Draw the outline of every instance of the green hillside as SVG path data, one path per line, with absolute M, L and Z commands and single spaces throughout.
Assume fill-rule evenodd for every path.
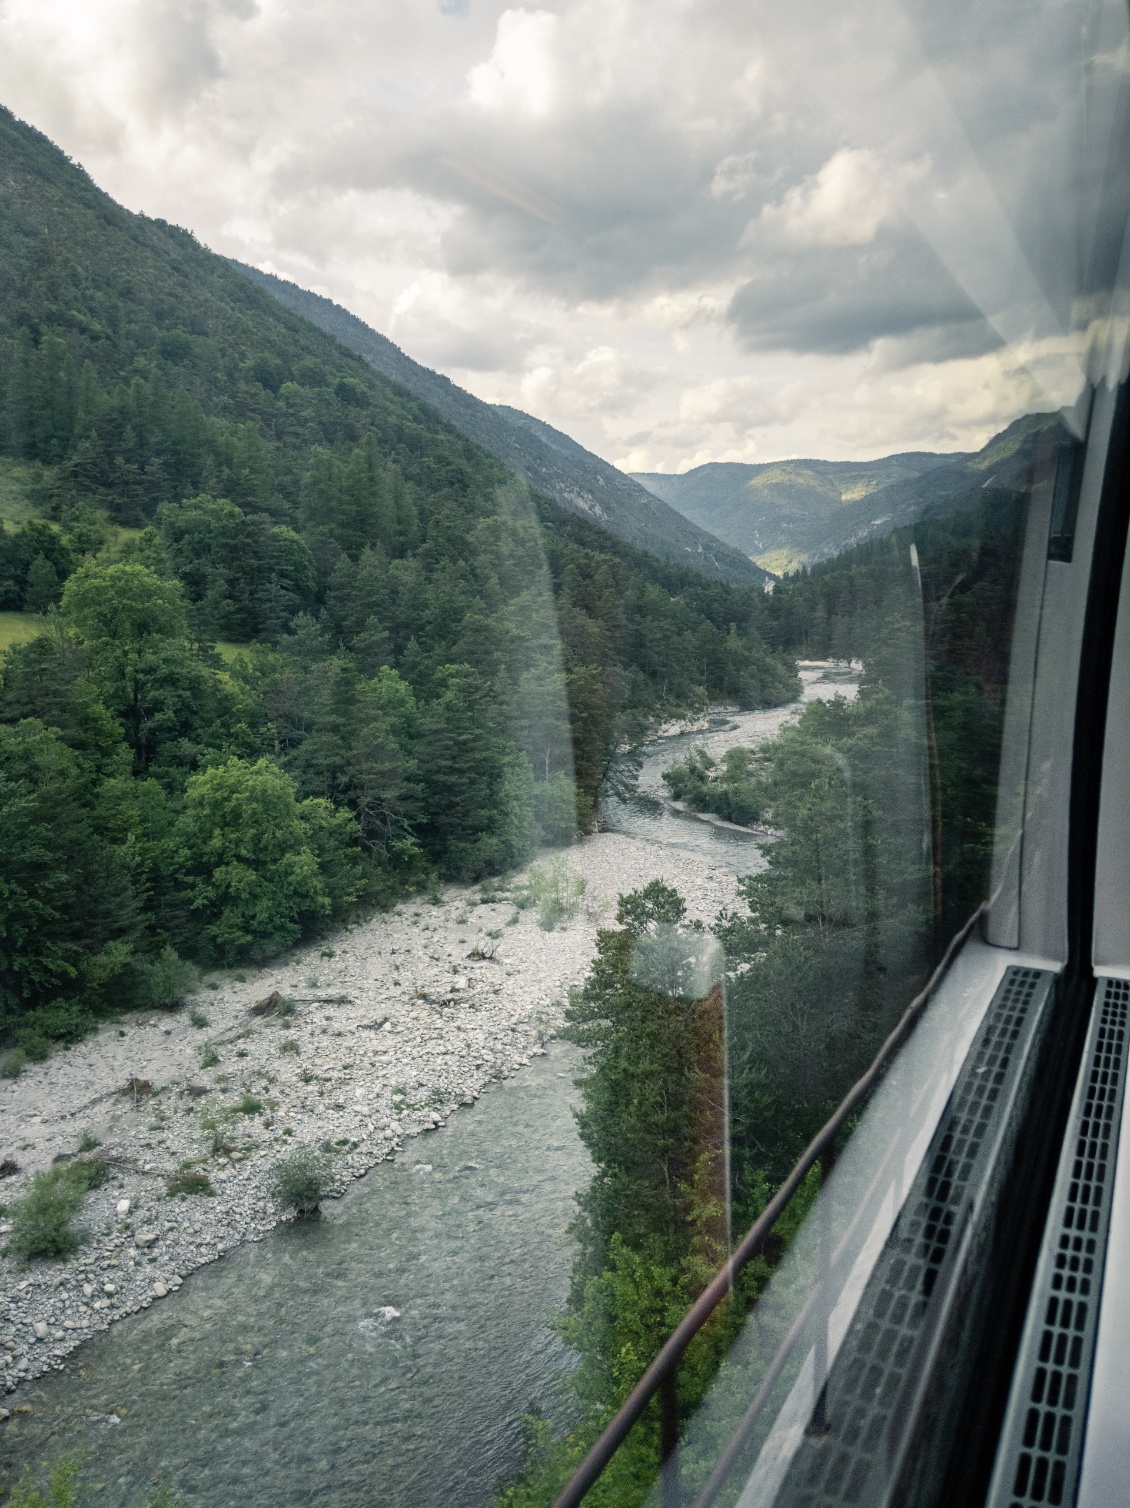
M 43 136 L 0 111 L 0 603 L 11 647 L 0 664 L 0 817 L 7 839 L 0 863 L 0 1025 L 35 1040 L 78 1030 L 101 1005 L 174 999 L 185 979 L 181 961 L 262 957 L 366 904 L 447 875 L 469 879 L 517 865 L 540 843 L 564 841 L 593 822 L 597 795 L 619 747 L 654 713 L 722 696 L 761 706 L 793 695 L 793 669 L 763 642 L 768 599 L 657 560 L 532 493 L 423 403 L 266 294 L 182 230 L 123 211 Z
M 711 462 L 679 475 L 640 473 L 635 479 L 701 526 L 739 548 L 770 570 L 791 569 L 818 550 L 828 525 L 842 505 L 860 501 L 892 483 L 914 478 L 956 458 L 928 453 L 907 453 L 865 462 L 835 462 L 803 459 L 759 464 Z
M 767 569 L 785 575 L 804 564 L 827 560 L 864 541 L 883 536 L 923 518 L 975 506 L 980 489 L 991 483 L 1005 491 L 1024 488 L 1039 435 L 1059 421 L 1054 413 L 1036 413 L 1020 417 L 973 454 L 903 453 L 868 462 L 793 460 L 757 465 L 712 462 L 681 475 L 641 474 L 636 478 L 700 525 L 747 552 Z
M 655 494 L 548 424 L 507 406 L 488 404 L 417 362 L 340 305 L 271 274 L 233 262 L 242 273 L 292 311 L 302 315 L 362 357 L 371 367 L 415 394 L 524 481 L 571 512 L 584 516 L 621 538 L 673 563 L 689 566 L 710 579 L 740 584 L 764 584 L 767 575 L 742 552 L 695 524 Z

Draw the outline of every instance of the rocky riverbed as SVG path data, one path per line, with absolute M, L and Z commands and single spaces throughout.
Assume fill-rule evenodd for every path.
M 78 1221 L 87 1237 L 70 1261 L 20 1264 L 0 1257 L 0 1367 L 7 1390 L 54 1368 L 82 1341 L 127 1314 L 170 1298 L 189 1273 L 290 1217 L 271 1197 L 274 1164 L 300 1145 L 330 1149 L 338 1191 L 478 1097 L 484 1086 L 528 1064 L 560 1027 L 567 990 L 584 979 L 598 928 L 612 920 L 616 897 L 660 876 L 684 894 L 690 915 L 709 923 L 737 894 L 733 869 L 619 833 L 603 833 L 579 842 L 563 858 L 586 885 L 579 914 L 546 933 L 533 908 L 522 910 L 475 887 L 447 887 L 436 904 L 417 899 L 298 952 L 265 970 L 215 973 L 182 1010 L 125 1018 L 0 1087 L 0 1153 L 21 1169 L 1 1186 L 6 1205 L 28 1191 L 33 1173 L 79 1152 L 84 1132 L 112 1171 L 109 1181 L 88 1195 Z M 168 1195 L 167 1180 L 186 1165 L 208 1176 L 214 1195 Z M 274 996 L 284 1003 L 258 1016 L 254 1007 Z

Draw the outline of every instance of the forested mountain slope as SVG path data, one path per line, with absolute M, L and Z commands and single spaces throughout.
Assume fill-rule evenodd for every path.
M 918 451 L 865 462 L 836 462 L 802 459 L 760 464 L 719 462 L 702 465 L 682 474 L 638 473 L 635 479 L 702 527 L 777 570 L 790 568 L 808 558 L 823 538 L 826 525 L 843 503 L 858 501 L 897 481 L 910 480 L 956 458 Z
M 712 463 L 680 475 L 639 474 L 637 479 L 692 519 L 748 553 L 776 572 L 787 572 L 804 563 L 828 559 L 865 540 L 882 536 L 917 519 L 973 505 L 977 492 L 985 487 L 1018 488 L 1028 473 L 1038 435 L 1057 421 L 1055 414 L 1031 414 L 1016 420 L 973 454 L 901 453 L 869 462 L 786 461 L 759 465 Z
M 123 211 L 42 135 L 0 111 L 0 610 L 21 613 L 35 636 L 0 660 L 0 1027 L 35 1041 L 79 1029 L 107 1001 L 175 999 L 185 959 L 263 957 L 369 901 L 446 876 L 471 878 L 521 863 L 540 842 L 564 841 L 593 820 L 599 788 L 622 741 L 652 713 L 726 696 L 753 705 L 787 700 L 796 684 L 788 661 L 768 651 L 762 632 L 770 604 L 761 589 L 728 586 L 647 555 L 531 491 L 429 407 L 273 299 L 182 230 Z
M 692 567 L 709 578 L 740 584 L 764 582 L 768 574 L 750 561 L 743 547 L 734 548 L 682 510 L 664 505 L 663 494 L 644 487 L 549 425 L 510 407 L 487 404 L 414 360 L 347 310 L 288 281 L 236 262 L 232 264 L 290 309 L 302 315 L 365 359 L 374 369 L 427 402 L 460 432 L 475 441 L 529 485 L 568 509 L 586 516 L 625 540 L 664 559 Z
M 1021 417 L 991 439 L 981 450 L 915 476 L 898 480 L 858 501 L 847 501 L 829 517 L 809 552 L 810 562 L 826 560 L 866 540 L 882 537 L 919 519 L 938 518 L 963 509 L 975 508 L 980 494 L 987 490 L 1019 494 L 1026 489 L 1041 435 L 1061 422 L 1057 413 L 1036 413 Z

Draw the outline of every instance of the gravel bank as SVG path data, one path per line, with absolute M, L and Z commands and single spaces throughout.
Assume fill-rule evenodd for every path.
M 734 874 L 698 857 L 613 832 L 584 839 L 565 855 L 571 868 L 588 882 L 580 915 L 546 934 L 531 909 L 518 914 L 510 903 L 480 904 L 476 887 L 447 887 L 438 906 L 419 900 L 348 929 L 265 970 L 216 974 L 183 1011 L 128 1017 L 0 1087 L 0 1156 L 18 1161 L 21 1173 L 0 1185 L 7 1204 L 28 1190 L 33 1172 L 76 1150 L 84 1131 L 97 1138 L 114 1176 L 88 1196 L 79 1220 L 89 1237 L 70 1261 L 21 1265 L 0 1257 L 0 1366 L 7 1391 L 55 1366 L 90 1334 L 175 1292 L 188 1274 L 246 1240 L 257 1241 L 286 1213 L 271 1201 L 270 1174 L 276 1160 L 298 1145 L 332 1143 L 338 1190 L 478 1096 L 487 1081 L 516 1073 L 559 1029 L 567 990 L 584 978 L 599 926 L 610 923 L 617 896 L 660 876 L 681 890 L 691 915 L 709 923 L 737 894 Z M 165 1180 L 188 1161 L 208 1175 L 216 1195 L 168 1197 Z M 250 1008 L 274 992 L 296 1002 L 293 1016 L 255 1017 Z M 468 957 L 476 947 L 494 958 Z

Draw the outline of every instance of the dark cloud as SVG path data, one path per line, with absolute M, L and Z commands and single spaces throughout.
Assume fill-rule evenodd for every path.
M 937 363 L 962 358 L 975 358 L 1003 348 L 1005 342 L 987 320 L 979 317 L 965 322 L 917 329 L 906 335 L 882 339 L 879 344 L 880 369 L 895 370 L 923 363 Z
M 979 311 L 932 250 L 920 238 L 882 233 L 867 247 L 797 249 L 766 260 L 734 295 L 726 314 L 744 347 L 752 351 L 786 350 L 840 355 L 867 347 L 881 338 L 904 339 L 918 332 L 932 331 L 936 344 L 941 332 L 952 330 L 957 346 L 968 343 L 970 330 L 984 323 Z M 981 349 L 991 348 L 982 337 Z

